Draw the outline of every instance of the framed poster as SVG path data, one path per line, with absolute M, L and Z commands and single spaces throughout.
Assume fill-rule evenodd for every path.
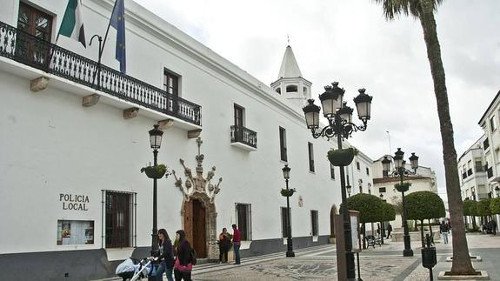
M 360 243 L 359 222 L 359 212 L 357 211 L 353 211 L 349 210 L 350 220 L 351 233 L 352 247 L 352 251 L 355 252 L 360 252 L 361 250 Z

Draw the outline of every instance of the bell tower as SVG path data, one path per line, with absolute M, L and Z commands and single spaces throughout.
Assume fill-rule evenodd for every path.
M 305 105 L 306 101 L 311 98 L 311 82 L 303 78 L 294 54 L 290 45 L 288 45 L 285 51 L 277 80 L 271 84 L 271 87 L 276 93 L 285 97 L 301 108 Z

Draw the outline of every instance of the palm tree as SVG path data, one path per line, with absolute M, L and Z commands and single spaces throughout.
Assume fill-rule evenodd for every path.
M 441 56 L 441 52 L 437 34 L 434 13 L 443 0 L 374 0 L 378 3 L 382 3 L 385 16 L 387 20 L 393 20 L 396 15 L 411 15 L 419 19 L 422 27 L 427 51 L 427 55 L 430 65 L 437 105 L 442 141 L 447 194 L 449 207 L 451 224 L 453 228 L 452 244 L 453 248 L 453 260 L 451 270 L 451 274 L 455 275 L 470 274 L 474 274 L 475 271 L 470 260 L 463 219 L 463 206 L 458 175 L 457 160 L 457 156 L 454 144 L 453 129 L 449 111 L 449 105 L 445 80 L 445 74 Z

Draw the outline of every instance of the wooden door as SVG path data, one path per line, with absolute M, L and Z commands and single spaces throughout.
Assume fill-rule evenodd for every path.
M 206 212 L 205 208 L 199 200 L 193 200 L 193 247 L 196 251 L 198 256 L 201 258 L 207 257 L 206 244 Z
M 184 230 L 186 233 L 186 237 L 196 252 L 198 257 L 203 258 L 207 257 L 206 236 L 206 210 L 201 201 L 193 199 L 185 203 L 184 210 Z

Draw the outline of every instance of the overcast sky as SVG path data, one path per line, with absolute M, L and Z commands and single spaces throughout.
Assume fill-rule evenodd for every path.
M 437 172 L 439 193 L 445 198 L 445 185 L 441 138 L 432 81 L 420 22 L 410 17 L 401 17 L 388 23 L 383 16 L 382 7 L 371 0 L 254 0 L 250 1 L 228 0 L 134 0 L 268 85 L 277 79 L 288 36 L 303 76 L 313 83 L 313 96 L 316 100 L 325 85 L 337 80 L 346 90 L 346 98 L 351 101 L 359 88 L 364 87 L 373 98 L 372 115 L 367 131 L 355 133 L 350 141 L 374 160 L 385 154 L 392 154 L 401 146 L 407 160 L 411 151 L 420 156 L 420 165 L 431 167 Z M 478 121 L 500 88 L 500 0 L 447 0 L 441 5 L 436 16 L 437 26 L 445 72 L 456 146 L 458 157 L 483 134 Z

